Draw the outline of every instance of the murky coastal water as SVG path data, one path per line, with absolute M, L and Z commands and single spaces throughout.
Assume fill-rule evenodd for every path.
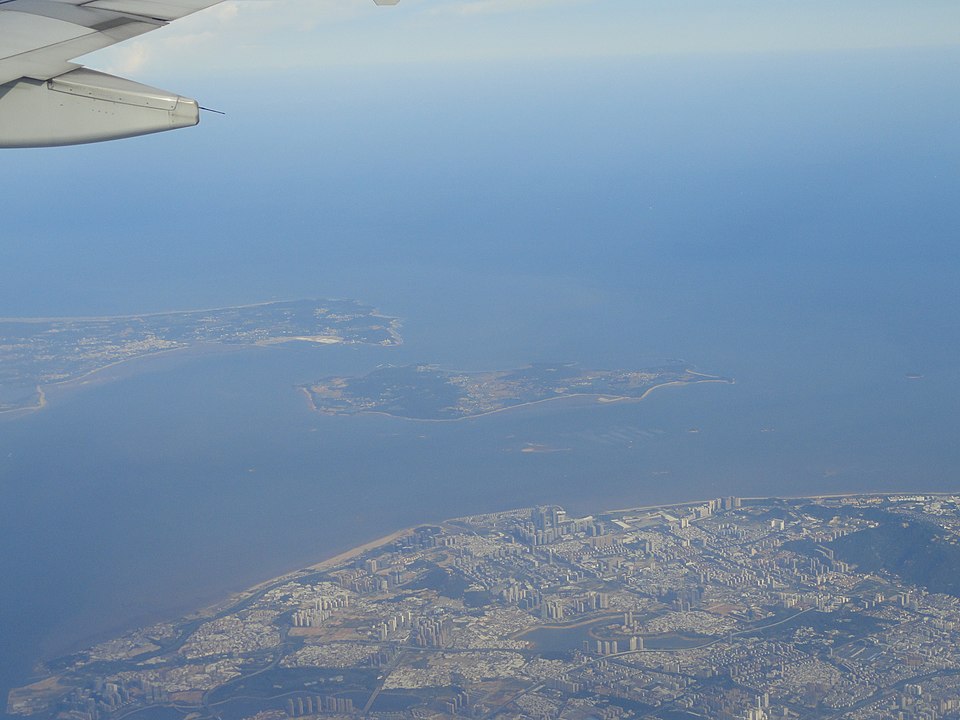
M 663 389 L 639 403 L 609 405 L 575 399 L 458 423 L 417 423 L 380 416 L 330 417 L 313 413 L 294 385 L 330 373 L 365 372 L 382 361 L 407 362 L 429 355 L 411 341 L 397 349 L 298 346 L 167 357 L 140 361 L 91 387 L 54 391 L 45 411 L 0 426 L 2 545 L 19 550 L 2 556 L 5 677 L 21 679 L 34 659 L 64 652 L 139 623 L 183 613 L 254 583 L 343 550 L 394 529 L 453 516 L 555 501 L 575 512 L 731 494 L 754 495 L 885 489 L 948 489 L 955 486 L 960 457 L 951 443 L 958 424 L 949 398 L 960 396 L 957 374 L 934 369 L 921 379 L 908 379 L 898 358 L 878 361 L 866 347 L 863 357 L 838 366 L 833 359 L 799 355 L 790 367 L 773 347 L 768 357 L 708 354 L 700 369 L 735 376 L 735 385 L 705 384 Z M 596 365 L 609 347 L 587 348 L 578 359 Z M 617 367 L 634 354 L 642 364 L 641 341 L 632 352 L 618 352 Z M 837 338 L 832 353 L 853 351 Z M 423 325 L 410 321 L 414 340 Z

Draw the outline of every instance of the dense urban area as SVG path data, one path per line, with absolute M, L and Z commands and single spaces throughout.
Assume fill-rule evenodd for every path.
M 280 720 L 286 718 L 663 718 L 768 719 L 772 718 L 933 719 L 960 717 L 960 495 L 861 495 L 790 499 L 722 498 L 688 504 L 622 510 L 575 518 L 556 505 L 461 518 L 407 530 L 316 566 L 288 574 L 190 617 L 137 630 L 77 654 L 49 662 L 35 684 L 10 692 L 7 712 L 44 719 L 197 718 Z

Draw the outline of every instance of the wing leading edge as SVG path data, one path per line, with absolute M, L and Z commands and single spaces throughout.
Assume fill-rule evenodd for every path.
M 222 1 L 214 0 L 5 0 L 0 0 L 0 148 L 68 145 L 117 139 L 195 125 L 199 120 L 198 102 L 172 93 L 94 71 L 71 62 L 74 58 L 138 36 Z M 373 0 L 378 5 L 396 5 L 399 0 Z

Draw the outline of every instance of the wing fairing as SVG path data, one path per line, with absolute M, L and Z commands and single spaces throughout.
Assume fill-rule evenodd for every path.
M 215 4 L 222 0 L 0 0 L 0 148 L 70 145 L 129 137 L 198 124 L 199 114 L 197 101 L 131 81 L 86 69 L 71 61 L 75 58 L 137 36 Z M 395 5 L 400 0 L 374 0 L 377 5 Z

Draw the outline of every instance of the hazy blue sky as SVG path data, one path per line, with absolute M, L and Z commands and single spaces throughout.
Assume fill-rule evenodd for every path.
M 227 2 L 84 62 L 176 91 L 228 112 L 226 117 L 204 115 L 201 127 L 96 146 L 3 152 L 4 229 L 11 241 L 0 247 L 0 304 L 12 314 L 139 311 L 320 293 L 364 296 L 370 283 L 355 283 L 348 271 L 442 262 L 446 269 L 484 268 L 501 273 L 594 267 L 598 277 L 624 266 L 612 259 L 618 251 L 638 260 L 667 247 L 752 260 L 792 248 L 797 239 L 824 258 L 857 258 L 861 243 L 908 251 L 901 228 L 916 228 L 918 215 L 937 228 L 951 227 L 951 163 L 957 152 L 959 4 L 952 2 L 824 2 L 612 0 L 403 0 L 397 7 L 376 7 L 371 0 L 243 0 Z
M 947 0 L 904 3 L 893 0 L 837 2 L 814 0 L 791 2 L 783 0 L 536 0 L 404 0 L 395 8 L 376 8 L 370 0 L 242 0 L 228 2 L 91 61 L 122 72 L 141 70 L 175 77 L 184 72 L 199 73 L 272 69 L 303 72 L 315 68 L 354 63 L 384 65 L 414 61 L 447 62 L 518 58 L 614 57 L 663 54 L 744 53 L 954 45 L 960 38 L 960 6 Z

